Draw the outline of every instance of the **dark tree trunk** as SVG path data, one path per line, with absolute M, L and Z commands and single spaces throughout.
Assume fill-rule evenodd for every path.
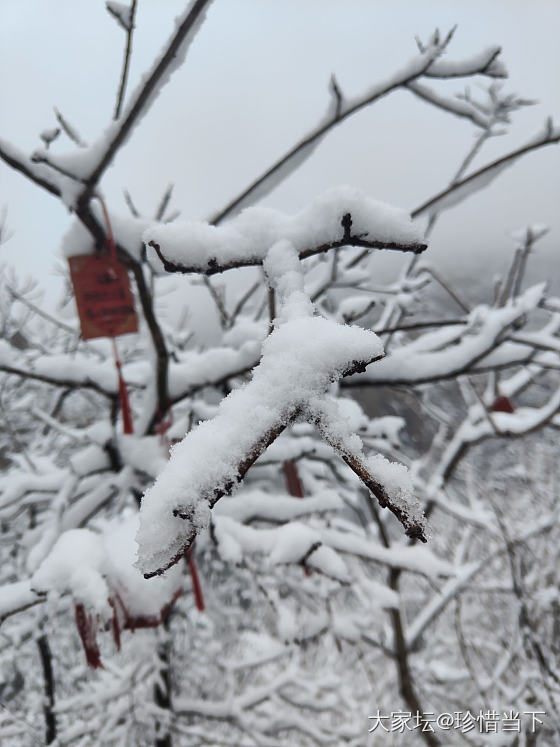
M 160 663 L 159 675 L 159 679 L 154 688 L 154 698 L 156 703 L 159 708 L 167 710 L 171 714 L 171 686 L 170 663 L 170 645 L 168 636 L 166 635 L 164 640 L 158 645 L 158 659 Z M 172 739 L 169 726 L 159 723 L 155 726 L 161 734 L 155 738 L 155 747 L 172 747 Z M 169 629 L 169 616 L 164 623 L 165 632 L 168 633 Z
M 47 636 L 43 633 L 37 640 L 38 647 L 43 671 L 44 681 L 45 700 L 44 705 L 44 713 L 46 726 L 45 737 L 46 744 L 51 744 L 56 740 L 57 728 L 56 716 L 54 712 L 55 698 L 55 687 L 52 664 L 52 658 Z

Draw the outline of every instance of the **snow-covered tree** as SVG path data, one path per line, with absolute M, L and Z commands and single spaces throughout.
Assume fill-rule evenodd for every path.
M 558 692 L 556 463 L 548 429 L 559 426 L 560 300 L 549 296 L 545 282 L 526 287 L 525 272 L 531 251 L 546 229 L 533 225 L 515 237 L 516 251 L 492 298 L 471 308 L 429 261 L 428 239 L 441 212 L 485 186 L 524 154 L 560 141 L 560 132 L 550 121 L 529 143 L 470 173 L 471 160 L 516 110 L 530 103 L 495 84 L 507 75 L 497 46 L 454 60 L 452 34 L 434 33 L 394 75 L 350 99 L 332 78 L 328 111 L 312 130 L 209 220 L 181 222 L 169 210 L 171 190 L 166 192 L 153 219 L 141 216 L 129 198 L 129 217 L 106 205 L 100 184 L 107 169 L 203 28 L 210 0 L 194 0 L 177 20 L 168 42 L 134 91 L 125 95 L 136 5 L 108 2 L 107 8 L 126 33 L 126 51 L 112 124 L 89 146 L 58 111 L 58 127 L 41 134 L 45 146 L 28 155 L 0 138 L 1 159 L 66 205 L 73 214 L 61 251 L 73 263 L 94 258 L 120 290 L 123 276 L 131 281 L 139 331 L 117 338 L 82 339 L 70 286 L 57 314 L 42 307 L 38 290 L 3 271 L 0 305 L 1 525 L 2 583 L 0 587 L 2 743 L 211 745 L 365 744 L 369 739 L 435 745 L 492 739 L 493 712 L 542 714 L 521 719 L 508 744 L 553 743 L 560 729 Z M 253 205 L 295 170 L 334 127 L 396 90 L 404 90 L 478 127 L 478 137 L 449 185 L 409 214 L 349 187 L 334 187 L 292 215 Z M 220 319 L 220 340 L 209 344 L 182 312 L 182 295 L 202 284 Z M 376 253 L 383 248 L 403 255 L 403 266 L 393 283 L 375 282 Z M 486 93 L 453 97 L 437 88 L 440 79 L 476 77 L 486 82 Z M 473 717 L 474 733 L 458 720 L 452 732 L 429 715 L 457 712 Z M 73 292 L 83 293 L 77 273 Z

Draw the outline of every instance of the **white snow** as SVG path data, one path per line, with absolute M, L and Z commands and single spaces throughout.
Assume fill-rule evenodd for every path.
M 204 272 L 215 265 L 242 264 L 261 264 L 272 246 L 282 239 L 290 241 L 298 253 L 342 240 L 344 232 L 340 221 L 345 214 L 352 214 L 352 235 L 362 235 L 369 241 L 405 244 L 419 244 L 423 242 L 421 230 L 414 225 L 405 211 L 385 203 L 375 201 L 354 188 L 339 187 L 330 190 L 314 200 L 307 208 L 292 216 L 267 208 L 258 207 L 248 208 L 235 218 L 222 226 L 217 227 L 203 222 L 174 222 L 170 224 L 155 224 L 146 230 L 143 237 L 147 244 L 152 241 L 159 245 L 166 259 L 179 264 L 194 272 Z
M 344 504 L 338 494 L 333 491 L 325 490 L 318 494 L 302 498 L 295 498 L 291 496 L 277 494 L 273 496 L 263 491 L 255 490 L 244 490 L 232 497 L 218 502 L 214 509 L 214 517 L 228 516 L 240 523 L 246 523 L 255 519 L 266 520 L 273 522 L 286 522 L 301 516 L 332 510 L 340 510 Z
M 143 248 L 142 235 L 151 221 L 147 219 L 124 215 L 108 210 L 112 230 L 116 244 L 124 249 L 134 259 L 139 260 Z M 61 254 L 67 258 L 73 256 L 93 253 L 95 249 L 95 243 L 91 235 L 78 219 L 73 219 L 70 223 L 61 240 Z M 105 224 L 102 211 L 97 201 L 93 201 L 91 205 L 92 212 L 104 228 Z
M 298 409 L 311 397 L 321 393 L 356 360 L 370 360 L 382 351 L 381 343 L 373 333 L 356 327 L 345 327 L 319 317 L 295 318 L 283 323 L 264 341 L 262 358 L 249 383 L 232 393 L 221 402 L 216 417 L 199 425 L 172 449 L 170 461 L 143 499 L 141 513 L 142 520 L 139 535 L 139 565 L 146 572 L 157 570 L 177 554 L 193 532 L 205 527 L 209 519 L 208 504 L 212 504 L 215 490 L 230 488 L 237 483 L 238 466 L 248 455 L 257 450 L 268 433 L 291 420 Z M 176 508 L 190 517 L 188 521 L 172 516 Z
M 31 588 L 38 592 L 71 593 L 74 599 L 107 620 L 112 613 L 107 599 L 118 592 L 128 612 L 134 615 L 157 615 L 181 586 L 181 570 L 177 566 L 164 577 L 148 583 L 133 566 L 136 548 L 134 539 L 138 526 L 138 514 L 131 514 L 100 524 L 101 531 L 86 529 L 72 529 L 63 533 L 31 579 Z
M 545 289 L 544 284 L 539 284 L 530 288 L 518 297 L 501 308 L 478 307 L 471 313 L 470 324 L 462 327 L 423 335 L 414 342 L 403 345 L 370 368 L 366 372 L 353 377 L 353 382 L 362 380 L 379 383 L 400 384 L 410 384 L 439 379 L 455 375 L 480 360 L 493 349 L 500 334 L 519 317 L 535 308 L 543 297 Z M 442 345 L 447 336 L 451 345 Z
M 478 53 L 460 61 L 455 60 L 439 59 L 432 63 L 426 72 L 426 76 L 442 78 L 468 76 L 479 71 L 486 75 L 493 77 L 507 77 L 507 71 L 502 61 L 498 59 L 500 47 L 492 46 L 485 49 Z
M 208 522 L 210 508 L 222 494 L 231 492 L 240 480 L 240 465 L 249 458 L 249 465 L 311 399 L 319 397 L 357 361 L 368 362 L 382 353 L 382 344 L 375 334 L 357 327 L 349 327 L 312 315 L 313 307 L 303 291 L 303 279 L 295 248 L 286 240 L 275 243 L 264 264 L 271 285 L 277 289 L 278 311 L 274 330 L 264 342 L 260 364 L 254 369 L 251 381 L 233 392 L 222 401 L 214 418 L 200 424 L 172 449 L 170 461 L 142 500 L 138 563 L 144 573 L 153 573 L 169 563 Z
M 6 584 L 0 587 L 0 624 L 5 616 L 11 614 L 14 610 L 23 609 L 39 601 L 37 595 L 32 589 L 29 581 L 25 580 L 9 584 Z
M 198 352 L 192 351 L 182 354 L 178 362 L 170 361 L 168 381 L 170 395 L 174 400 L 183 397 L 186 393 L 237 375 L 255 366 L 259 359 L 262 342 L 249 340 L 244 343 L 237 349 L 229 347 L 217 347 Z
M 83 188 L 82 184 L 56 171 L 42 163 L 34 163 L 25 153 L 15 146 L 0 138 L 0 149 L 8 159 L 18 163 L 23 164 L 27 172 L 34 178 L 40 182 L 48 183 L 53 189 L 58 191 L 64 204 L 71 209 L 74 205 Z
M 317 419 L 321 431 L 328 441 L 340 454 L 352 456 L 371 480 L 381 486 L 394 507 L 412 524 L 426 530 L 426 522 L 420 501 L 415 497 L 411 478 L 405 465 L 390 461 L 380 454 L 365 456 L 363 452 L 363 441 L 354 430 L 344 411 L 340 406 L 341 400 L 324 396 L 310 401 L 307 406 Z
M 424 545 L 405 546 L 400 544 L 395 544 L 388 548 L 383 547 L 372 541 L 370 537 L 360 536 L 356 531 L 348 532 L 339 531 L 332 529 L 322 529 L 321 534 L 321 539 L 324 544 L 340 552 L 355 555 L 397 568 L 401 568 L 430 577 L 445 576 L 451 576 L 455 574 L 455 570 L 451 564 L 439 558 L 429 549 Z

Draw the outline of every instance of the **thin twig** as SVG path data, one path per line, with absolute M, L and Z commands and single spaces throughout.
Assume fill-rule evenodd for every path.
M 190 11 L 176 30 L 159 61 L 143 85 L 137 96 L 127 112 L 118 129 L 106 148 L 97 165 L 87 179 L 87 188 L 81 198 L 82 203 L 88 201 L 100 178 L 127 137 L 141 114 L 149 103 L 155 90 L 169 68 L 183 43 L 191 31 L 195 30 L 199 21 L 212 1 L 213 0 L 195 0 Z
M 162 221 L 172 195 L 174 185 L 170 184 L 167 188 L 164 194 L 156 212 L 155 216 L 155 220 Z
M 132 216 L 137 218 L 140 217 L 140 214 L 136 207 L 128 190 L 123 188 L 123 196 Z
M 75 129 L 71 126 L 58 109 L 55 106 L 54 109 L 55 115 L 61 127 L 71 141 L 75 143 L 78 147 L 82 148 L 86 147 L 86 143 L 82 140 Z
M 115 120 L 119 119 L 125 94 L 132 46 L 132 41 L 135 25 L 134 25 L 137 2 L 137 0 L 132 0 L 129 12 L 129 23 L 127 29 L 127 35 L 119 88 L 117 98 L 113 119 Z
M 552 130 L 542 138 L 519 148 L 494 161 L 479 169 L 469 176 L 451 185 L 413 210 L 411 213 L 411 218 L 417 217 L 435 207 L 439 201 L 450 196 L 459 189 L 467 185 L 475 184 L 477 179 L 486 174 L 494 169 L 505 166 L 516 159 L 530 152 L 545 146 L 560 143 L 560 130 L 556 132 Z
M 22 295 L 8 286 L 6 286 L 6 289 L 11 296 L 22 303 L 39 316 L 68 333 L 75 337 L 79 336 L 78 330 L 68 325 L 44 311 L 38 307 Z
M 380 85 L 353 104 L 344 109 L 338 87 L 334 88 L 331 78 L 331 90 L 335 98 L 335 105 L 333 115 L 313 130 L 295 145 L 284 155 L 255 180 L 238 196 L 211 218 L 210 222 L 217 225 L 243 204 L 247 199 L 280 171 L 291 163 L 302 157 L 306 150 L 310 150 L 324 135 L 357 112 L 393 91 L 405 86 L 425 74 L 434 61 L 435 57 L 443 51 L 451 39 L 451 32 L 438 49 L 434 49 L 433 55 L 421 54 L 425 59 L 419 61 L 418 69 L 411 72 L 408 67 L 401 75 L 401 77 Z
M 164 255 L 160 245 L 154 241 L 150 241 L 148 245 L 153 248 L 161 261 L 166 272 L 187 274 L 194 273 L 209 276 L 242 267 L 259 266 L 263 264 L 263 257 L 257 256 L 242 257 L 226 262 L 220 263 L 214 258 L 209 258 L 207 267 L 185 265 L 168 260 Z M 418 254 L 422 252 L 427 248 L 427 244 L 418 242 L 403 243 L 374 240 L 370 241 L 360 236 L 348 235 L 337 241 L 333 241 L 303 250 L 299 252 L 299 259 L 303 259 L 335 249 L 351 246 L 365 247 L 372 249 L 394 250 Z

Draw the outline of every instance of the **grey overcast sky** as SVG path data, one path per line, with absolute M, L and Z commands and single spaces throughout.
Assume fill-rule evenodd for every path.
M 560 121 L 560 43 L 560 2 L 556 0 L 392 0 L 215 0 L 183 66 L 172 78 L 103 179 L 101 187 L 112 210 L 126 212 L 121 189 L 128 188 L 141 211 L 151 214 L 168 182 L 175 185 L 173 204 L 185 218 L 204 218 L 223 205 L 318 121 L 329 103 L 328 82 L 333 71 L 346 95 L 357 94 L 399 67 L 416 53 L 415 36 L 426 39 L 436 26 L 445 32 L 456 23 L 458 27 L 447 56 L 457 59 L 498 43 L 510 74 L 505 88 L 540 102 L 516 115 L 507 135 L 492 139 L 474 163 L 474 168 L 522 144 L 540 128 L 548 115 Z M 87 141 L 93 140 L 111 119 L 123 51 L 124 33 L 106 11 L 102 0 L 0 0 L 0 135 L 30 154 L 41 142 L 38 133 L 55 125 L 53 106 L 57 106 Z M 411 94 L 398 91 L 334 130 L 303 167 L 266 198 L 266 204 L 289 211 L 297 210 L 323 189 L 340 184 L 353 184 L 378 199 L 412 209 L 446 185 L 473 141 L 475 127 L 412 98 Z M 537 260 L 558 266 L 560 174 L 560 147 L 551 145 L 515 164 L 486 189 L 443 215 L 432 237 L 430 259 L 448 272 L 488 282 L 513 246 L 506 233 L 530 223 L 550 224 L 552 230 L 541 245 Z M 12 238 L 0 247 L 0 262 L 10 262 L 19 273 L 35 275 L 50 290 L 59 287 L 55 271 L 61 237 L 71 218 L 58 201 L 0 163 L 0 205 L 6 205 Z M 136 84 L 172 30 L 174 18 L 185 7 L 185 0 L 139 0 L 129 90 Z M 465 90 L 461 79 L 435 85 L 449 93 Z M 473 91 L 486 80 L 471 83 Z

